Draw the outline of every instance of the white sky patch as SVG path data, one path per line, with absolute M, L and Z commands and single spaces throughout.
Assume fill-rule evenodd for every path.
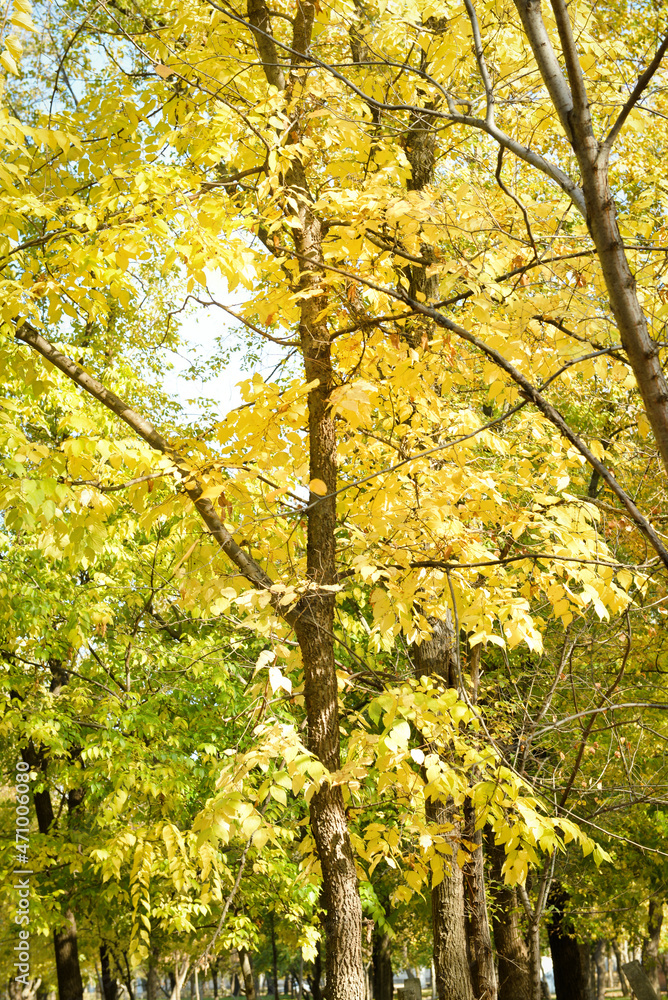
M 179 353 L 165 351 L 166 361 L 173 366 L 171 371 L 166 372 L 163 381 L 164 390 L 181 403 L 184 412 L 193 418 L 205 411 L 204 400 L 212 400 L 216 412 L 220 418 L 242 403 L 242 397 L 238 387 L 239 383 L 252 377 L 256 371 L 269 381 L 272 373 L 290 353 L 290 348 L 263 341 L 251 332 L 248 339 L 240 330 L 241 324 L 223 310 L 213 305 L 207 307 L 197 306 L 195 311 L 185 315 L 181 324 L 182 347 Z M 233 295 L 228 292 L 225 282 L 217 275 L 209 275 L 209 290 L 212 297 L 236 312 L 240 311 L 246 299 L 237 292 Z M 295 373 L 297 358 L 288 361 L 291 371 Z M 219 361 L 222 353 L 228 353 L 225 363 L 220 366 Z M 211 361 L 211 373 L 206 373 Z M 206 292 L 198 297 L 206 299 Z

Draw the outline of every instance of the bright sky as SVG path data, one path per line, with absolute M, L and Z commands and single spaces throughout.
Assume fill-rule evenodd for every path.
M 196 401 L 203 398 L 213 399 L 221 417 L 242 402 L 237 386 L 239 382 L 249 379 L 257 371 L 266 379 L 289 350 L 268 342 L 258 345 L 254 337 L 254 347 L 261 356 L 256 362 L 250 357 L 244 338 L 237 333 L 239 324 L 222 310 L 213 306 L 209 308 L 199 308 L 197 313 L 185 318 L 182 327 L 182 334 L 190 350 L 179 355 L 166 351 L 166 360 L 173 365 L 173 370 L 164 377 L 164 388 L 175 398 L 183 402 L 183 408 L 191 417 L 203 411 Z M 207 379 L 193 378 L 191 366 L 193 362 L 204 367 L 208 358 L 220 356 L 219 338 L 223 338 L 223 349 L 234 347 L 239 348 L 230 353 L 229 359 L 219 372 Z M 244 300 L 229 294 L 218 279 L 218 288 L 212 281 L 211 288 L 213 296 L 236 312 Z

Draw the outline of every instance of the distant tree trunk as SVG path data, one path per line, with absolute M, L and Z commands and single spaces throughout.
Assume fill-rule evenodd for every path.
M 178 958 L 175 964 L 173 975 L 171 973 L 172 992 L 169 1000 L 181 1000 L 181 991 L 189 970 L 190 960 L 185 958 L 181 966 L 179 966 Z
M 497 955 L 498 971 L 498 1000 L 533 1000 L 531 973 L 528 948 L 522 928 L 522 908 L 515 888 L 505 885 L 501 872 L 505 856 L 504 848 L 495 844 L 491 830 L 486 837 L 486 853 L 490 861 L 492 878 L 494 883 L 494 905 L 492 911 L 492 926 Z
M 320 939 L 317 944 L 316 954 L 313 965 L 313 975 L 309 980 L 313 1000 L 323 1000 L 323 996 L 321 987 L 322 967 L 322 959 L 321 955 L 322 943 Z
M 607 974 L 606 963 L 606 943 L 603 939 L 599 939 L 595 942 L 594 949 L 594 963 L 596 975 L 596 989 L 595 996 L 596 1000 L 605 1000 Z
M 552 888 L 549 901 L 552 911 L 548 926 L 548 934 L 553 963 L 556 996 L 557 1000 L 589 1000 L 589 947 L 579 944 L 573 932 L 572 923 L 564 911 L 568 900 L 568 895 L 562 887 L 555 884 Z
M 617 940 L 613 940 L 613 947 L 617 968 L 617 973 L 621 990 L 623 994 L 627 994 L 629 991 L 629 987 L 622 968 L 623 964 L 626 960 L 628 953 L 625 941 L 623 945 L 624 951 Z
M 643 967 L 655 991 L 660 995 L 659 964 L 659 948 L 661 931 L 663 920 L 663 896 L 654 892 L 650 897 L 647 930 L 647 936 L 643 944 L 642 963 Z
M 211 971 L 213 990 L 213 994 L 214 1000 L 217 1000 L 218 996 L 218 968 L 216 963 L 211 967 Z
M 256 996 L 251 958 L 249 952 L 241 947 L 238 951 L 240 966 L 244 982 L 244 989 L 247 1000 L 256 1000 Z
M 275 1000 L 278 1000 L 278 972 L 277 951 L 275 929 L 275 914 L 273 910 L 270 915 L 271 919 L 270 925 L 271 929 L 272 957 L 273 985 L 273 989 Z M 320 952 L 318 948 L 318 957 Z
M 99 950 L 101 970 L 101 985 L 104 1000 L 116 1000 L 118 993 L 118 983 L 116 977 L 112 974 L 110 956 L 107 946 L 104 942 L 100 944 Z M 148 1000 L 154 1000 L 154 998 L 149 997 Z
M 374 926 L 372 945 L 372 966 L 373 996 L 374 1000 L 393 1000 L 393 976 L 391 952 L 391 939 L 387 930 L 382 931 Z
M 608 989 L 614 989 L 613 966 L 613 951 L 611 941 L 606 941 L 606 966 L 607 970 L 606 985 Z
M 8 979 L 7 992 L 8 1000 L 36 1000 L 39 994 L 39 990 L 42 980 L 38 978 L 29 980 L 28 984 L 18 983 L 13 975 Z

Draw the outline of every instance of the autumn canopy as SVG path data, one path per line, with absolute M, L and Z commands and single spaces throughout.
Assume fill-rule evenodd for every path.
M 665 988 L 661 927 L 668 886 L 667 682 L 668 256 L 668 5 L 662 0 L 240 0 L 5 1 L 0 27 L 0 742 L 2 748 L 0 987 L 9 1000 L 81 1000 L 89 982 L 103 1000 L 214 995 L 294 993 L 317 1000 L 393 1000 L 393 975 L 422 971 L 437 1000 L 540 1000 L 551 986 L 559 1000 L 602 1000 L 607 989 Z

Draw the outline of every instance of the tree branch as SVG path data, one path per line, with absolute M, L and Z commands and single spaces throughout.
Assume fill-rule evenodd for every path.
M 630 113 L 638 102 L 658 68 L 668 48 L 668 32 L 651 62 L 640 76 L 632 92 L 613 125 L 601 148 L 609 152 Z
M 567 137 L 572 142 L 572 134 L 570 115 L 573 109 L 573 99 L 556 56 L 542 17 L 540 0 L 514 0 L 541 76 L 551 98 Z
M 588 96 L 576 46 L 572 31 L 572 26 L 564 0 L 551 0 L 551 5 L 554 13 L 566 67 L 573 103 L 573 109 L 578 119 L 578 132 L 581 137 L 585 135 L 593 136 Z
M 124 401 L 87 373 L 69 357 L 59 351 L 28 323 L 24 322 L 15 332 L 16 340 L 24 343 L 40 354 L 80 387 L 114 413 L 153 448 L 168 457 L 182 476 L 184 488 L 214 539 L 247 580 L 260 589 L 269 590 L 274 583 L 257 562 L 237 543 L 216 513 L 210 500 L 202 496 L 203 488 L 194 476 L 189 463 L 172 448 L 167 441 L 147 419 L 135 411 Z M 280 608 L 280 615 L 289 620 L 290 613 Z

